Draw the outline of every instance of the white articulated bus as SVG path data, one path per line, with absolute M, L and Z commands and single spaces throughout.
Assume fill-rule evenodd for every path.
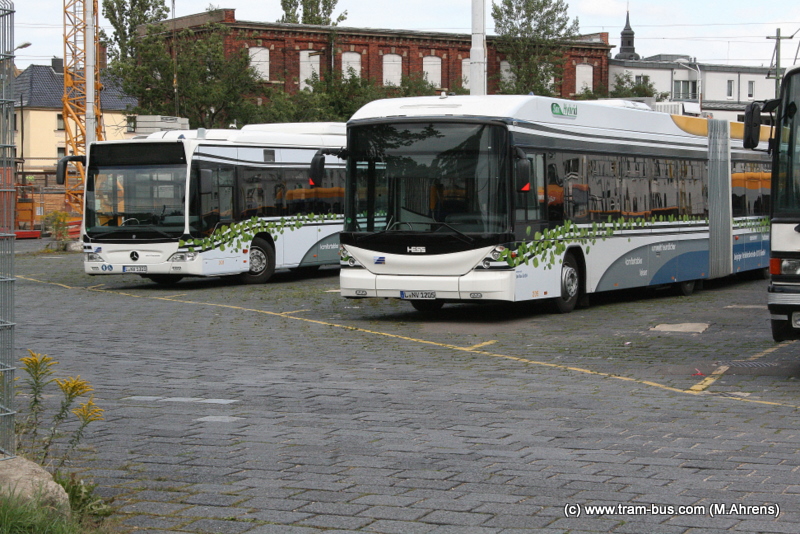
M 776 109 L 774 138 L 770 139 L 769 148 L 774 159 L 773 164 L 772 184 L 773 198 L 770 223 L 771 233 L 770 269 L 771 281 L 768 291 L 768 307 L 770 312 L 772 334 L 775 341 L 800 338 L 800 116 L 797 111 L 800 104 L 800 66 L 785 72 L 778 99 L 764 103 L 764 111 Z M 749 114 L 754 105 L 748 108 L 748 130 L 761 124 L 760 115 L 761 103 L 755 103 L 756 114 Z M 758 139 L 754 136 L 748 147 L 758 148 Z
M 571 312 L 582 295 L 624 288 L 671 285 L 688 296 L 699 281 L 754 269 L 766 274 L 769 235 L 767 225 L 770 162 L 766 155 L 742 149 L 743 124 L 658 113 L 639 103 L 568 101 L 536 96 L 441 96 L 376 101 L 361 108 L 348 122 L 347 171 L 344 230 L 341 234 L 341 295 L 348 298 L 395 298 L 407 300 L 418 310 L 433 311 L 446 302 L 553 300 L 561 312 Z
M 69 160 L 85 163 L 84 215 L 81 228 L 85 273 L 92 275 L 136 274 L 167 285 L 189 276 L 237 276 L 245 283 L 265 283 L 276 269 L 313 267 L 339 263 L 338 237 L 343 221 L 344 164 L 332 157 L 328 171 L 313 182 L 309 176 L 311 160 L 318 150 L 345 147 L 345 124 L 338 123 L 248 125 L 239 130 L 209 130 L 157 132 L 141 139 L 92 143 L 86 156 L 68 156 L 59 162 L 58 179 L 62 184 Z

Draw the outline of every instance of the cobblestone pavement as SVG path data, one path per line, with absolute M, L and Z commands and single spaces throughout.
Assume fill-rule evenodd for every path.
M 628 533 L 800 532 L 800 479 L 797 411 L 800 401 L 798 343 L 773 344 L 769 332 L 765 280 L 731 279 L 711 282 L 690 298 L 650 290 L 593 297 L 592 306 L 567 315 L 553 315 L 545 305 L 491 306 L 450 306 L 428 316 L 396 301 L 340 299 L 335 269 L 304 276 L 283 272 L 265 286 L 242 286 L 218 279 L 186 281 L 165 289 L 140 278 L 85 276 L 80 255 L 24 252 L 16 255 L 16 347 L 21 358 L 30 349 L 57 359 L 59 376 L 80 375 L 91 383 L 106 419 L 91 426 L 75 468 L 98 484 L 101 495 L 111 498 L 121 524 L 145 533 L 315 533 L 322 532 L 433 533 L 611 532 Z

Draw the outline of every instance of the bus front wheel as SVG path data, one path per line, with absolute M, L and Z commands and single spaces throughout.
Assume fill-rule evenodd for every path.
M 238 276 L 241 282 L 247 284 L 260 284 L 265 283 L 273 276 L 275 269 L 275 253 L 272 245 L 262 238 L 257 237 L 253 239 L 250 247 L 249 264 L 249 270 Z
M 566 254 L 562 263 L 560 288 L 561 292 L 560 296 L 554 299 L 556 307 L 559 313 L 569 313 L 573 311 L 576 305 L 580 295 L 580 273 L 578 263 L 571 253 Z

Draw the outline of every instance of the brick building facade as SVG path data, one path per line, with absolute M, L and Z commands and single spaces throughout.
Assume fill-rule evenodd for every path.
M 313 70 L 323 77 L 332 70 L 347 73 L 351 67 L 361 78 L 372 79 L 379 83 L 398 85 L 402 76 L 423 75 L 441 90 L 451 91 L 459 87 L 468 88 L 469 61 L 471 44 L 471 35 L 399 30 L 372 29 L 241 21 L 236 20 L 233 8 L 213 11 L 169 20 L 164 26 L 178 30 L 186 28 L 196 29 L 209 22 L 223 24 L 233 30 L 226 38 L 225 47 L 230 51 L 243 47 L 248 49 L 252 64 L 260 73 L 265 83 L 281 86 L 291 94 L 302 88 Z M 581 37 L 571 42 L 565 61 L 563 78 L 557 88 L 561 97 L 571 98 L 585 86 L 595 90 L 608 85 L 608 61 L 611 49 L 606 32 Z M 489 35 L 486 48 L 488 94 L 497 93 L 500 77 L 506 68 L 503 56 L 497 52 L 494 39 Z

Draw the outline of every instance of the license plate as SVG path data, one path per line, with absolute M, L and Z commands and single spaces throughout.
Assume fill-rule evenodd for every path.
M 436 291 L 401 291 L 400 294 L 401 299 L 414 300 L 429 300 L 436 299 Z
M 147 266 L 141 265 L 137 266 L 123 266 L 123 272 L 126 273 L 146 273 L 147 271 Z

